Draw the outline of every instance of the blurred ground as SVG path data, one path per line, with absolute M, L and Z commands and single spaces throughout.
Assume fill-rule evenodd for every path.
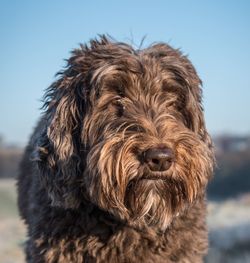
M 16 205 L 16 200 L 15 181 L 12 179 L 1 179 L 0 182 L 0 243 L 0 263 L 24 263 L 24 256 L 22 251 L 22 247 L 25 239 L 25 231 L 24 226 L 20 219 L 19 219 L 17 210 Z
M 208 221 L 210 241 L 210 248 L 206 263 L 250 263 L 250 194 L 245 194 L 239 198 L 227 200 L 223 202 L 210 202 L 208 206 Z
M 210 248 L 206 263 L 250 263 L 250 195 L 246 194 L 240 198 L 219 202 L 209 202 L 208 209 L 208 222 L 210 233 Z M 24 256 L 22 251 L 25 238 L 25 231 L 24 226 L 18 216 L 16 205 L 15 183 L 13 179 L 1 179 L 0 184 L 0 263 L 24 263 Z

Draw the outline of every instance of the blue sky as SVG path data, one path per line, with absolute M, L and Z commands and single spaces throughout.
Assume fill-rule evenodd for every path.
M 107 33 L 119 41 L 132 42 L 139 45 L 141 40 L 146 35 L 145 46 L 156 41 L 164 41 L 188 54 L 204 83 L 204 97 L 205 115 L 209 131 L 213 134 L 227 133 L 250 134 L 250 1 L 218 1 L 212 0 L 208 1 L 170 1 L 166 0 L 142 1 L 107 1 L 73 1 L 59 0 L 27 1 L 1 0 L 0 5 L 0 37 L 0 133 L 8 143 L 25 144 L 40 114 L 41 100 L 45 88 L 54 80 L 54 74 L 64 66 L 64 58 L 69 58 L 69 52 L 81 42 L 86 42 L 98 34 Z

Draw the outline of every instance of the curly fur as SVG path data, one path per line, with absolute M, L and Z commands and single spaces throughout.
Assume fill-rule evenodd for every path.
M 207 237 L 205 219 L 205 190 L 213 168 L 213 153 L 211 141 L 205 126 L 201 101 L 201 82 L 194 68 L 188 59 L 180 52 L 163 43 L 155 44 L 144 50 L 136 50 L 127 44 L 115 42 L 103 36 L 98 40 L 92 40 L 89 45 L 81 45 L 79 49 L 74 50 L 65 70 L 59 73 L 59 79 L 49 87 L 45 96 L 44 113 L 31 138 L 21 165 L 21 172 L 18 179 L 19 203 L 20 212 L 28 227 L 28 239 L 26 248 L 27 262 L 60 262 L 110 262 L 115 263 L 150 262 L 201 262 L 207 248 Z M 174 162 L 168 171 L 152 173 L 140 158 L 143 152 L 160 144 L 173 149 L 175 156 Z

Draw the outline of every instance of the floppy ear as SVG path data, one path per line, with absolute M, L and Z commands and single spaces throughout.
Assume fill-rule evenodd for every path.
M 40 133 L 36 143 L 35 156 L 40 172 L 40 176 L 43 183 L 54 206 L 63 206 L 67 208 L 73 208 L 79 206 L 78 193 L 80 190 L 80 173 L 83 169 L 83 162 L 82 149 L 83 145 L 80 141 L 84 111 L 84 97 L 83 93 L 84 87 L 83 76 L 75 75 L 73 69 L 69 69 L 62 73 L 60 79 L 51 85 L 47 92 L 47 101 L 45 104 L 47 108 L 41 124 Z
M 80 200 L 81 183 L 84 170 L 84 146 L 81 141 L 81 134 L 85 110 L 88 99 L 89 87 L 86 83 L 86 77 L 89 66 L 85 61 L 86 49 L 83 47 L 80 49 L 73 51 L 73 55 L 68 61 L 67 69 L 59 73 L 59 79 L 49 87 L 45 95 L 45 100 L 44 107 L 46 111 L 39 124 L 36 132 L 35 149 L 33 155 L 34 160 L 37 161 L 40 177 L 43 185 L 47 191 L 50 199 L 53 206 L 59 206 L 67 208 L 75 208 L 79 206 Z
M 37 162 L 40 176 L 43 186 L 47 191 L 52 205 L 67 208 L 77 208 L 82 200 L 81 193 L 83 190 L 83 177 L 85 166 L 86 145 L 81 142 L 83 127 L 83 122 L 86 111 L 85 109 L 90 107 L 90 102 L 89 95 L 91 87 L 91 77 L 96 68 L 98 68 L 98 62 L 94 64 L 96 51 L 99 47 L 109 43 L 106 37 L 102 36 L 99 41 L 91 40 L 90 47 L 81 45 L 79 49 L 74 50 L 65 70 L 59 73 L 59 79 L 50 86 L 45 95 L 45 100 L 44 107 L 46 110 L 44 115 L 37 128 L 33 158 Z

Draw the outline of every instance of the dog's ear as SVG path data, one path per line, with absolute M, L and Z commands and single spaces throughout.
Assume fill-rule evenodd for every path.
M 102 61 L 98 56 L 100 52 L 97 50 L 103 49 L 105 45 L 109 45 L 110 41 L 106 36 L 102 36 L 97 40 L 92 40 L 89 45 L 80 45 L 80 47 L 72 52 L 72 56 L 68 59 L 66 69 L 58 73 L 59 77 L 48 89 L 45 95 L 45 104 L 44 102 L 45 113 L 37 129 L 33 159 L 37 161 L 40 177 L 48 192 L 52 205 L 70 208 L 74 208 L 79 206 L 81 200 L 80 193 L 82 191 L 83 177 L 85 166 L 85 156 L 88 146 L 81 141 L 83 129 L 83 123 L 86 110 L 91 108 L 90 92 L 93 85 L 92 80 L 92 76 Z
M 41 131 L 37 140 L 34 155 L 39 167 L 42 182 L 46 187 L 53 206 L 61 206 L 69 208 L 73 208 L 79 206 L 79 201 L 77 198 L 79 190 L 79 186 L 80 168 L 83 164 L 81 155 L 83 151 L 83 146 L 80 139 L 81 137 L 82 124 L 84 116 L 84 107 L 85 103 L 84 92 L 84 76 L 79 72 L 77 73 L 71 61 L 66 71 L 60 73 L 60 78 L 50 86 L 47 92 L 45 105 L 46 109 L 44 116 L 39 129 Z
M 82 127 L 86 108 L 89 108 L 89 95 L 91 87 L 90 80 L 96 66 L 93 55 L 98 47 L 108 43 L 107 38 L 103 37 L 98 41 L 91 41 L 89 46 L 82 46 L 78 49 L 74 50 L 70 59 L 68 60 L 66 69 L 58 74 L 59 78 L 48 89 L 45 95 L 45 113 L 37 129 L 35 143 L 35 149 L 33 155 L 33 159 L 37 162 L 41 180 L 47 190 L 53 205 L 69 208 L 74 208 L 78 206 L 80 202 L 79 194 L 82 190 L 81 186 L 85 163 L 85 159 L 84 155 L 87 146 L 83 144 L 81 140 L 83 127 Z
M 91 88 L 94 84 L 92 82 L 92 76 L 102 61 L 98 57 L 98 50 L 103 48 L 110 43 L 108 37 L 102 36 L 97 40 L 90 41 L 90 45 L 80 45 L 80 48 L 73 51 L 72 56 L 68 59 L 66 69 L 58 73 L 59 77 L 48 89 L 45 95 L 45 113 L 40 124 L 39 133 L 35 145 L 34 157 L 38 164 L 42 181 L 54 206 L 59 206 L 69 208 L 74 208 L 78 207 L 81 201 L 81 196 L 86 157 L 85 156 L 88 146 L 82 142 L 83 123 L 86 110 L 91 108 L 91 102 L 90 98 Z
M 211 139 L 206 129 L 202 104 L 202 83 L 195 69 L 192 64 L 187 57 L 182 54 L 180 50 L 174 49 L 168 45 L 164 43 L 160 43 L 152 46 L 148 49 L 145 52 L 159 61 L 163 69 L 172 72 L 176 79 L 181 85 L 185 91 L 185 109 L 180 109 L 183 110 L 187 120 L 189 126 L 211 149 L 212 145 Z

